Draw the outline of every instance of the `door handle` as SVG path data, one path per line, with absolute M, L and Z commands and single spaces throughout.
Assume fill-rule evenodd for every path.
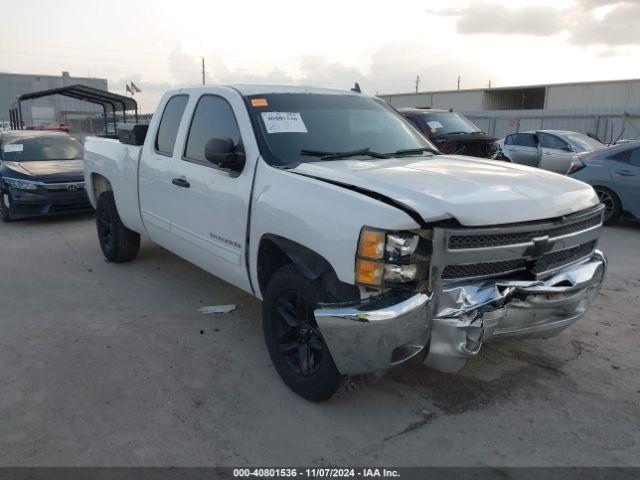
M 186 179 L 182 178 L 175 178 L 172 180 L 172 184 L 173 184 L 180 187 L 186 188 L 190 188 L 190 184 Z
M 622 176 L 634 176 L 634 174 L 628 170 L 616 170 L 615 173 Z

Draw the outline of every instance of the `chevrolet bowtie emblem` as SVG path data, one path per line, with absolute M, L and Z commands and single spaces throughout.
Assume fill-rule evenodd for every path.
M 528 259 L 535 259 L 540 257 L 551 250 L 555 242 L 549 240 L 549 236 L 545 236 L 541 237 L 533 238 L 533 245 L 527 248 L 524 253 L 524 257 Z

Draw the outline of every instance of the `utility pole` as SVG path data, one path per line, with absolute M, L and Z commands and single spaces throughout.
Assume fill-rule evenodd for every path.
M 418 93 L 419 87 L 420 78 L 419 75 L 417 75 L 415 83 L 415 92 Z
M 459 74 L 458 76 L 457 81 L 457 89 L 459 92 L 460 88 L 460 82 L 461 78 Z
M 489 80 L 488 85 L 489 90 L 491 87 L 491 80 Z
M 202 85 L 205 85 L 205 60 L 203 56 L 202 59 Z

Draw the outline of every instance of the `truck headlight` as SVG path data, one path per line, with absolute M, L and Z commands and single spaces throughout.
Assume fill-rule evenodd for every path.
M 386 249 L 387 252 L 393 255 L 409 255 L 415 252 L 419 242 L 420 237 L 418 235 L 408 232 L 401 232 L 397 233 L 391 233 L 387 234 Z
M 358 284 L 371 287 L 391 287 L 395 284 L 417 283 L 427 278 L 431 249 L 430 230 L 402 231 L 387 231 L 366 227 L 361 230 L 356 261 L 356 280 Z
M 24 180 L 12 179 L 5 178 L 4 181 L 9 187 L 22 190 L 34 190 L 38 188 L 38 183 Z

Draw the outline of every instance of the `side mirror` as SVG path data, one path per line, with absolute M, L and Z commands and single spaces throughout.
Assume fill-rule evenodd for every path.
M 565 151 L 572 152 L 574 151 L 573 147 L 569 144 L 566 144 L 564 148 Z
M 245 154 L 237 150 L 231 138 L 227 137 L 215 137 L 206 142 L 205 149 L 205 159 L 221 168 L 238 171 L 242 170 L 245 162 Z

